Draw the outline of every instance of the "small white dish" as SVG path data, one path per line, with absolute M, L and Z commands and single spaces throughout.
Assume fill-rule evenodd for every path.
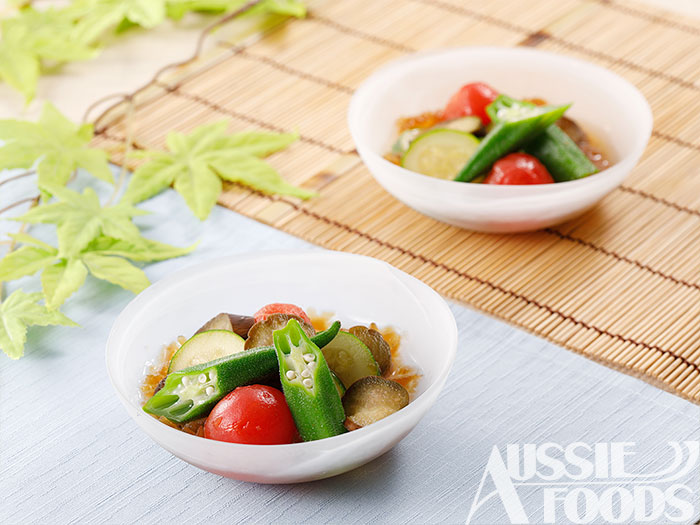
M 114 323 L 106 346 L 106 360 L 109 376 L 120 400 L 131 417 L 154 441 L 179 458 L 207 471 L 240 480 L 264 483 L 289 483 L 316 480 L 343 473 L 370 461 L 389 450 L 410 432 L 436 400 L 445 383 L 456 353 L 457 331 L 455 320 L 445 301 L 427 285 L 381 261 L 357 255 L 325 251 L 294 253 L 273 252 L 224 258 L 183 269 L 151 286 L 129 303 Z M 142 411 L 139 388 L 143 380 L 145 363 L 157 356 L 160 348 L 180 335 L 192 334 L 205 320 L 219 312 L 250 313 L 271 302 L 291 302 L 306 308 L 335 312 L 343 324 L 376 322 L 396 329 L 403 336 L 399 354 L 405 362 L 414 364 L 422 374 L 414 399 L 406 408 L 370 426 L 328 439 L 288 445 L 245 445 L 208 440 L 173 429 Z
M 534 230 L 558 224 L 581 214 L 622 183 L 642 155 L 652 131 L 652 113 L 644 96 L 628 81 L 606 69 L 571 57 L 525 48 L 465 47 L 415 54 L 389 63 L 366 79 L 352 97 L 348 116 L 349 128 L 359 154 L 374 178 L 392 195 L 417 211 L 450 224 L 478 231 L 509 233 Z M 473 184 L 437 179 L 409 171 L 384 159 L 396 137 L 396 122 L 398 118 L 440 109 L 463 84 L 482 80 L 498 91 L 517 98 L 540 97 L 552 104 L 573 103 L 566 115 L 576 121 L 602 145 L 612 164 L 608 169 L 582 180 L 543 185 L 517 186 Z

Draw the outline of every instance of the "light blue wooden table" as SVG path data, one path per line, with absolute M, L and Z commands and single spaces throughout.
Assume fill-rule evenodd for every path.
M 577 442 L 609 448 L 612 441 L 629 452 L 624 467 L 630 476 L 612 481 L 609 476 L 575 482 L 563 477 L 557 485 L 533 478 L 528 485 L 512 485 L 529 522 L 542 523 L 547 507 L 545 491 L 560 488 L 554 509 L 557 524 L 570 522 L 562 505 L 565 494 L 579 488 L 600 495 L 611 486 L 633 491 L 633 486 L 652 486 L 664 491 L 673 484 L 685 486 L 676 495 L 686 502 L 685 515 L 668 503 L 663 510 L 669 514 L 648 522 L 663 523 L 681 515 L 683 523 L 694 523 L 700 516 L 700 464 L 682 456 L 691 469 L 670 482 L 645 477 L 671 466 L 671 441 L 691 449 L 700 442 L 700 407 L 626 375 L 616 372 L 463 306 L 451 305 L 460 330 L 459 354 L 445 390 L 432 411 L 398 447 L 367 466 L 329 480 L 290 486 L 267 486 L 243 483 L 205 473 L 172 457 L 148 439 L 127 416 L 108 382 L 103 355 L 106 338 L 115 317 L 132 297 L 130 293 L 88 277 L 87 285 L 66 304 L 65 311 L 83 327 L 32 330 L 26 357 L 15 362 L 0 354 L 0 523 L 205 523 L 465 523 L 509 523 L 509 515 L 498 492 L 469 516 L 493 448 L 505 457 L 506 444 L 566 445 Z M 177 269 L 225 255 L 255 251 L 288 249 L 311 250 L 320 248 L 218 207 L 205 224 L 195 220 L 175 193 L 169 191 L 146 204 L 156 214 L 138 219 L 151 238 L 182 245 L 201 240 L 200 248 L 191 256 L 150 265 L 145 270 L 153 282 Z M 3 186 L 0 205 L 30 189 L 30 185 Z M 478 501 L 494 490 L 494 478 L 486 476 Z M 36 278 L 12 284 L 37 289 Z M 607 522 L 598 513 L 591 523 Z M 518 511 L 511 500 L 508 511 Z M 540 474 L 552 473 L 540 465 Z

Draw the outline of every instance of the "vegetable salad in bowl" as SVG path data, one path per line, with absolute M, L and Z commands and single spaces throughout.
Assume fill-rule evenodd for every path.
M 417 52 L 385 63 L 358 86 L 348 108 L 348 126 L 359 156 L 374 179 L 395 198 L 427 216 L 460 227 L 483 232 L 514 233 L 550 227 L 581 215 L 622 184 L 639 160 L 651 135 L 653 116 L 644 95 L 629 81 L 602 67 L 572 57 L 526 47 L 490 47 L 470 46 Z
M 592 175 L 609 166 L 609 162 L 579 125 L 564 115 L 570 105 L 548 105 L 542 98 L 517 100 L 507 95 L 501 94 L 485 83 L 477 82 L 464 85 L 451 97 L 443 110 L 400 119 L 397 123 L 399 135 L 390 152 L 384 158 L 411 171 L 438 178 L 463 182 L 508 185 L 545 184 L 576 180 Z
M 189 339 L 182 338 L 167 347 L 162 362 L 151 366 L 141 388 L 145 402 L 143 410 L 171 427 L 208 439 L 250 445 L 278 445 L 317 440 L 335 436 L 370 425 L 406 407 L 420 377 L 417 371 L 401 364 L 399 353 L 400 335 L 391 329 L 379 331 L 375 325 L 341 328 L 341 323 L 322 316 L 311 317 L 301 308 L 292 304 L 275 303 L 265 306 L 252 316 L 221 313 L 209 320 Z
M 457 329 L 453 314 L 443 298 L 424 283 L 386 263 L 365 256 L 321 250 L 282 251 L 241 254 L 205 261 L 175 272 L 147 288 L 126 306 L 113 325 L 105 350 L 107 370 L 115 393 L 134 423 L 159 446 L 189 464 L 215 474 L 255 483 L 295 483 L 327 478 L 360 467 L 387 452 L 407 436 L 438 401 L 457 352 Z M 423 426 L 421 432 L 442 432 L 448 421 Z M 142 441 L 137 446 L 144 450 L 152 446 Z

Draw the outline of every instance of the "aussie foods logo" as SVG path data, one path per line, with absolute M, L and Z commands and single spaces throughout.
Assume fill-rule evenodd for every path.
M 635 453 L 636 444 L 628 442 L 594 443 L 575 442 L 564 446 L 556 443 L 532 444 L 509 444 L 502 448 L 493 447 L 467 517 L 466 524 L 480 524 L 479 514 L 487 507 L 500 504 L 512 524 L 548 523 L 689 523 L 696 515 L 694 502 L 700 489 L 700 441 L 668 442 L 666 450 L 660 450 L 658 457 L 668 459 L 661 468 L 655 468 L 654 472 L 630 473 L 626 464 Z M 522 493 L 526 491 L 529 497 L 523 500 Z

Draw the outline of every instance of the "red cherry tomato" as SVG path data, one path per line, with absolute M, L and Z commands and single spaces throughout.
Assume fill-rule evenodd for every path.
M 533 156 L 523 153 L 511 153 L 495 162 L 489 174 L 484 181 L 485 184 L 519 185 L 534 184 L 541 184 L 554 183 L 553 179 L 545 167 L 541 164 L 539 160 Z
M 217 403 L 206 420 L 204 428 L 204 437 L 210 439 L 235 443 L 265 445 L 284 444 L 293 443 L 297 434 L 297 430 L 283 393 L 275 388 L 262 385 L 251 385 L 236 388 Z
M 271 303 L 261 308 L 254 316 L 256 323 L 264 320 L 270 315 L 279 313 L 284 314 L 293 315 L 299 317 L 311 325 L 311 321 L 307 314 L 299 307 L 293 304 L 279 303 Z
M 444 115 L 447 120 L 467 116 L 478 116 L 484 125 L 488 124 L 492 121 L 486 113 L 486 106 L 496 99 L 499 94 L 491 87 L 483 83 L 478 82 L 464 85 L 459 91 L 455 93 L 449 101 L 444 111 Z

